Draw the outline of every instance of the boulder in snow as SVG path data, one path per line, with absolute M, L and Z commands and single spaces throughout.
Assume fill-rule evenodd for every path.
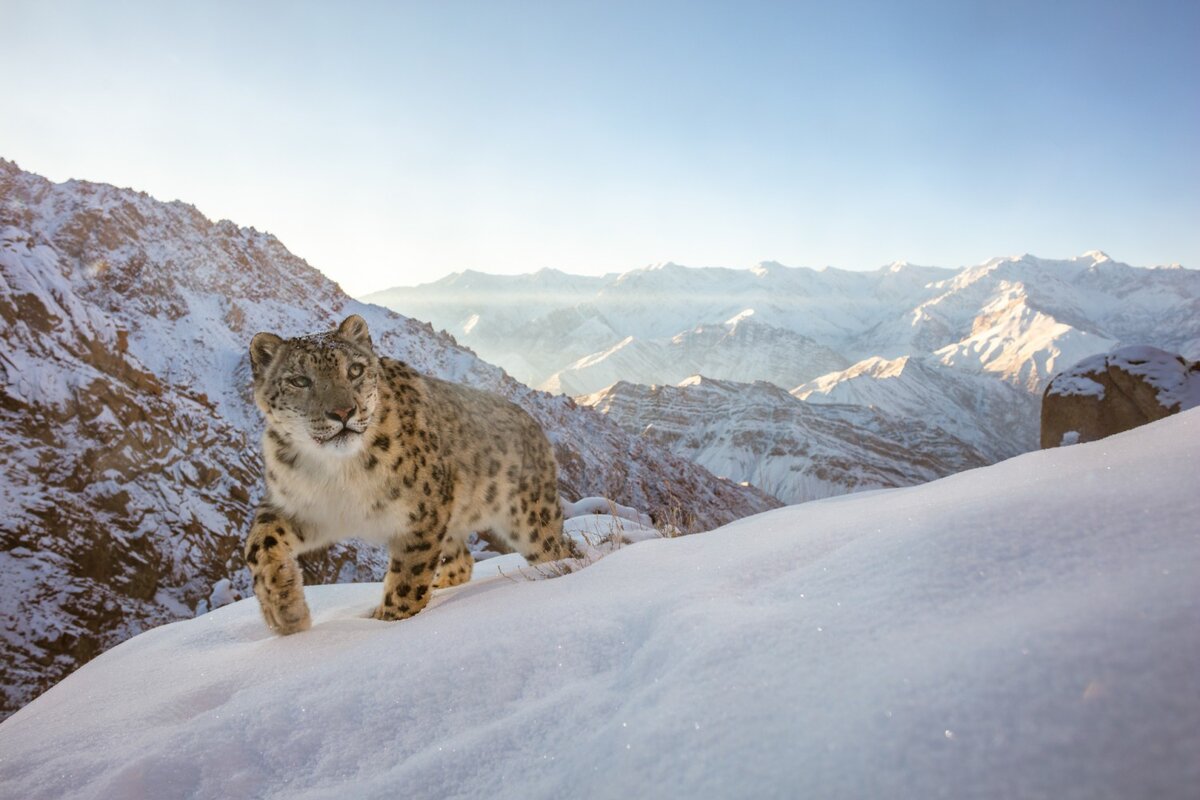
M 1131 346 L 1086 358 L 1052 379 L 1043 396 L 1041 419 L 1041 447 L 1046 448 L 1095 440 L 1151 422 L 1200 404 L 1200 362 L 1190 362 L 1181 356 L 1148 346 Z

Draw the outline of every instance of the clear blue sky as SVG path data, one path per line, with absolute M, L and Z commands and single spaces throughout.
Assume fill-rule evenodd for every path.
M 624 270 L 659 261 L 745 267 L 766 259 L 796 265 L 872 268 L 895 259 L 953 267 L 1021 251 L 1062 258 L 1096 247 L 1130 263 L 1200 265 L 1200 2 L 802 2 L 260 3 L 0 2 L 1 155 L 57 181 L 78 176 L 193 202 L 207 215 L 269 230 L 352 293 L 429 280 L 462 268 L 515 273 L 549 266 L 580 273 Z

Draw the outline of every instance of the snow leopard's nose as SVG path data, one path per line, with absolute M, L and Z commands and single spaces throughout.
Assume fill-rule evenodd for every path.
M 343 425 L 347 424 L 358 408 L 354 405 L 335 408 L 326 412 L 326 417 L 335 421 L 341 422 Z

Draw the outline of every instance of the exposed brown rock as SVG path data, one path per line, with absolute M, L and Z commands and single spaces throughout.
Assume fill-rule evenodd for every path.
M 1200 403 L 1200 362 L 1190 362 L 1181 356 L 1151 347 L 1131 346 L 1087 358 L 1054 377 L 1048 385 L 1043 397 L 1041 416 L 1041 448 L 1096 440 L 1158 420 Z

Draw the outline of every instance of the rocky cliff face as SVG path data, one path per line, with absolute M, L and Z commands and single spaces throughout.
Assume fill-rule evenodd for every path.
M 325 329 L 350 312 L 367 317 L 379 349 L 431 373 L 502 393 L 530 411 L 548 431 L 560 462 L 562 491 L 569 497 L 600 494 L 656 514 L 685 508 L 700 526 L 709 526 L 779 505 L 761 492 L 724 481 L 567 399 L 530 390 L 427 325 L 354 301 L 271 235 L 225 221 L 214 223 L 184 202 L 163 203 L 138 192 L 76 181 L 56 185 L 0 159 L 0 428 L 0 672 L 0 715 L 7 715 L 92 656 L 147 627 L 191 615 L 208 604 L 215 583 L 247 591 L 239 551 L 247 517 L 259 493 L 258 417 L 250 399 L 246 347 L 254 331 L 293 335 Z M 375 579 L 383 562 L 378 552 L 348 544 L 311 559 L 304 565 L 312 582 Z

